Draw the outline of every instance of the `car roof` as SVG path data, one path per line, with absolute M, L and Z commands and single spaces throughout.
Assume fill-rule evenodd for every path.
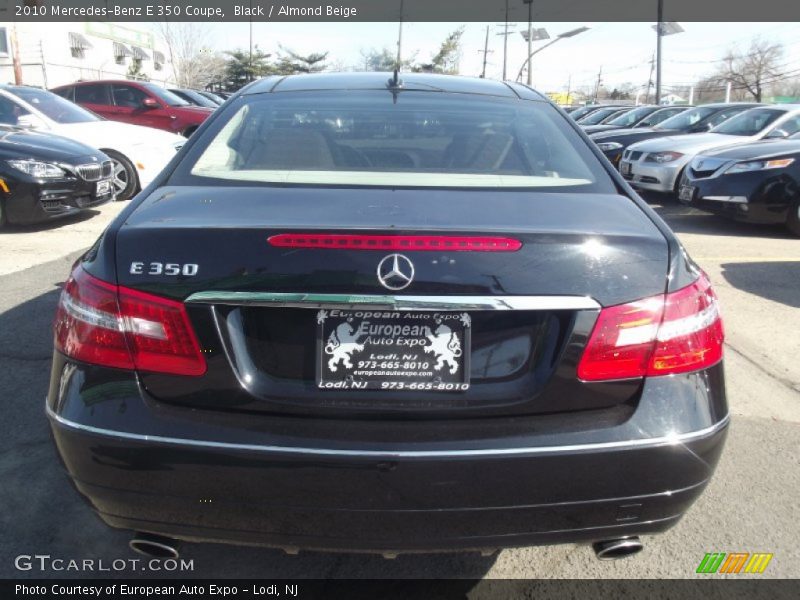
M 353 90 L 387 89 L 394 75 L 388 72 L 364 72 L 362 73 L 324 73 L 266 77 L 249 85 L 241 91 L 244 95 L 298 91 Z M 498 96 L 548 101 L 544 96 L 522 84 L 472 77 L 418 73 L 399 73 L 400 89 L 405 90 L 430 91 Z
M 73 86 L 78 86 L 92 84 L 124 84 L 141 85 L 153 83 L 152 82 L 123 79 L 108 79 L 106 80 L 87 80 L 72 82 L 52 89 L 56 89 Z

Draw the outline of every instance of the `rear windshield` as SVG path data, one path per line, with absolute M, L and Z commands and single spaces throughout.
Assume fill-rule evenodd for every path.
M 193 176 L 223 180 L 280 184 L 363 185 L 399 187 L 594 188 L 597 183 L 610 193 L 615 187 L 592 152 L 556 109 L 546 103 L 463 94 L 405 91 L 395 94 L 385 91 L 279 93 L 245 96 L 229 107 L 197 144 L 190 172 Z

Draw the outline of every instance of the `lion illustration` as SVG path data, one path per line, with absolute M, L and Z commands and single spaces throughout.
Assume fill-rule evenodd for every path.
M 462 355 L 461 343 L 457 334 L 452 331 L 450 327 L 440 324 L 433 334 L 429 332 L 426 336 L 431 344 L 424 347 L 425 353 L 433 353 L 437 359 L 437 363 L 434 367 L 435 370 L 441 370 L 447 363 L 451 374 L 455 374 L 458 369 L 458 364 L 455 359 Z M 437 320 L 438 324 L 442 322 Z
M 353 365 L 350 361 L 351 353 L 363 351 L 364 347 L 363 344 L 357 344 L 358 336 L 355 329 L 351 324 L 353 318 L 348 318 L 347 322 L 340 323 L 333 332 L 332 331 L 324 348 L 324 352 L 331 357 L 328 362 L 328 366 L 331 371 L 336 371 L 340 362 L 348 369 L 352 369 Z

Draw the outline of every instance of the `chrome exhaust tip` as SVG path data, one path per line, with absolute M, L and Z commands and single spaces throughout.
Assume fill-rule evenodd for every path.
M 612 560 L 624 558 L 638 553 L 643 550 L 643 544 L 637 536 L 630 537 L 611 540 L 607 540 L 593 543 L 593 549 L 598 560 Z
M 129 547 L 137 553 L 153 558 L 168 559 L 177 559 L 179 556 L 179 542 L 171 538 L 147 533 L 136 533 L 129 543 Z

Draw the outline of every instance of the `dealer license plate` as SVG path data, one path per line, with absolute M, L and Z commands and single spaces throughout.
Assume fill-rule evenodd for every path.
M 102 180 L 97 182 L 95 196 L 100 197 L 110 194 L 112 190 L 112 184 L 111 180 Z
M 683 202 L 689 203 L 694 200 L 695 192 L 696 188 L 692 186 L 686 185 L 682 185 L 679 189 L 679 200 Z
M 468 313 L 349 310 L 318 310 L 317 317 L 317 387 L 324 389 L 343 389 L 429 391 L 466 391 L 469 387 L 469 370 L 471 319 Z

